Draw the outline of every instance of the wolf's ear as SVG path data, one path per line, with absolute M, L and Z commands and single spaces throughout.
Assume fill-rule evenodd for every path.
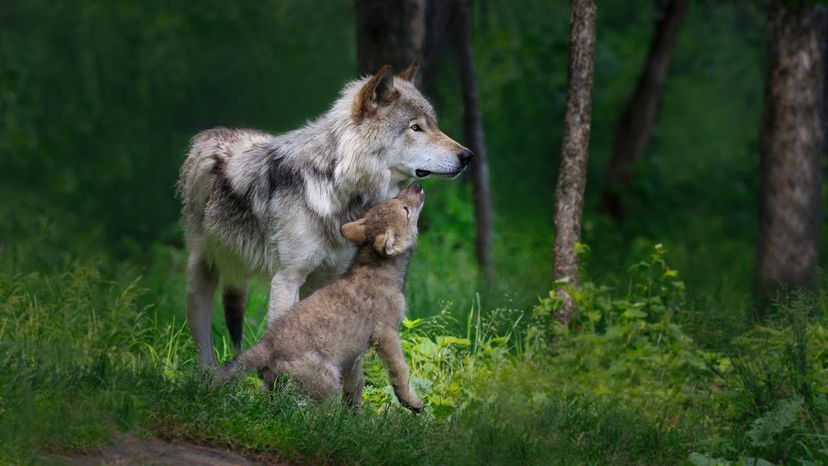
M 355 221 L 344 224 L 341 226 L 340 231 L 343 237 L 355 243 L 360 244 L 364 242 L 366 238 L 365 218 L 362 218 Z
M 413 82 L 419 67 L 419 58 L 414 58 L 407 68 L 397 74 L 397 77 L 405 80 L 411 82 Z
M 396 239 L 392 229 L 388 228 L 385 232 L 376 237 L 374 243 L 374 248 L 377 252 L 386 256 L 393 256 L 399 253 L 395 248 Z
M 354 115 L 355 119 L 359 120 L 366 116 L 374 114 L 380 107 L 391 103 L 399 97 L 400 93 L 394 86 L 394 69 L 389 65 L 385 65 L 359 90 L 354 107 Z

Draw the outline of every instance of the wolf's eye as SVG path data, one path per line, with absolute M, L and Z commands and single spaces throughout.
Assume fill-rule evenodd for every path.
M 404 209 L 406 213 L 406 217 L 410 217 L 410 210 L 408 206 L 403 206 Z
M 417 124 L 412 124 L 410 127 L 411 130 L 417 132 L 421 132 L 423 131 L 421 127 Z

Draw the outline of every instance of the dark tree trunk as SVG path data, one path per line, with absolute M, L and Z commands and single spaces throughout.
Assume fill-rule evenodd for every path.
M 411 62 L 421 54 L 424 36 L 424 14 L 425 0 L 356 0 L 357 71 L 362 75 L 374 73 L 383 65 L 390 64 L 397 70 L 405 69 Z
M 622 219 L 626 212 L 619 194 L 628 186 L 633 176 L 633 169 L 643 158 L 656 116 L 677 37 L 690 0 L 670 0 L 661 18 L 657 24 L 646 62 L 635 89 L 620 118 L 616 131 L 608 178 L 603 191 L 600 208 L 617 220 Z
M 826 27 L 826 10 L 811 3 L 796 5 L 777 0 L 771 0 L 769 6 L 767 45 L 767 65 L 764 101 L 765 105 L 760 144 L 759 226 L 756 272 L 758 296 L 763 307 L 769 294 L 797 287 L 813 287 L 816 283 L 816 269 L 819 257 L 822 167 L 826 146 L 825 117 Z
M 455 15 L 458 38 L 457 45 L 457 52 L 460 71 L 460 79 L 464 108 L 464 141 L 475 154 L 470 167 L 476 225 L 476 257 L 480 271 L 486 283 L 491 283 L 493 279 L 492 254 L 492 212 L 489 181 L 489 174 L 482 116 L 473 56 L 472 37 L 472 18 L 469 0 L 457 0 Z
M 593 81 L 596 6 L 594 0 L 571 0 L 571 6 L 567 96 L 560 167 L 556 190 L 555 215 L 555 231 L 553 276 L 555 280 L 568 279 L 573 287 L 577 285 L 578 262 L 575 247 L 580 238 L 583 201 L 585 189 L 591 119 L 591 96 Z M 554 317 L 565 325 L 569 325 L 575 311 L 571 296 L 561 289 L 564 304 Z
M 423 53 L 418 74 L 420 80 L 418 87 L 432 99 L 434 95 L 433 79 L 439 63 L 443 57 L 446 50 L 455 50 L 454 41 L 456 34 L 445 34 L 454 20 L 454 1 L 438 0 L 425 0 L 425 31 L 423 45 Z

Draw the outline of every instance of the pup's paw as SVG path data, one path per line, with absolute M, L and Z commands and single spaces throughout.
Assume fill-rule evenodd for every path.
M 233 379 L 234 375 L 235 364 L 235 360 L 231 360 L 226 362 L 223 367 L 215 371 L 212 376 L 212 380 L 210 384 L 210 389 L 214 390 L 224 385 L 228 382 Z
M 408 409 L 415 413 L 421 413 L 424 407 L 423 403 L 416 395 L 411 395 L 408 400 L 400 400 L 401 404 Z

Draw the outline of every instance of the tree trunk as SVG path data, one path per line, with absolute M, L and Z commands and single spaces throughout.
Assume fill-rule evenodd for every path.
M 445 34 L 454 20 L 454 1 L 436 0 L 425 0 L 425 30 L 422 55 L 418 75 L 420 79 L 418 86 L 429 98 L 433 98 L 435 92 L 433 79 L 439 63 L 443 57 L 445 50 L 456 50 L 455 41 L 456 34 Z
M 690 0 L 670 0 L 662 17 L 658 22 L 643 71 L 639 78 L 634 92 L 627 104 L 618 123 L 610 165 L 609 175 L 602 196 L 600 208 L 617 220 L 623 219 L 626 212 L 619 194 L 628 186 L 632 178 L 634 168 L 643 158 L 656 116 L 677 37 Z
M 578 265 L 575 247 L 580 238 L 584 194 L 585 190 L 591 117 L 591 96 L 593 81 L 596 6 L 594 0 L 572 0 L 571 5 L 568 74 L 568 83 L 561 160 L 556 190 L 553 279 L 558 280 L 567 278 L 572 286 L 576 286 Z M 571 295 L 560 289 L 564 304 L 554 317 L 563 324 L 568 326 L 575 311 Z
M 771 0 L 768 8 L 767 65 L 765 89 L 765 104 L 760 145 L 759 227 L 756 272 L 757 297 L 765 304 L 770 294 L 798 287 L 813 287 L 817 281 L 816 270 L 819 256 L 822 166 L 826 145 L 825 97 L 826 59 L 825 49 L 827 20 L 825 9 L 809 3 L 795 5 L 778 0 Z
M 480 271 L 486 283 L 493 283 L 492 252 L 492 212 L 489 179 L 489 174 L 482 116 L 474 63 L 472 41 L 472 18 L 469 0 L 457 0 L 455 11 L 458 38 L 457 45 L 457 53 L 460 70 L 460 83 L 462 92 L 464 109 L 464 141 L 475 154 L 470 167 L 476 225 L 476 257 Z
M 356 0 L 357 71 L 362 75 L 374 73 L 383 65 L 390 64 L 398 71 L 404 69 L 421 54 L 424 36 L 424 14 L 425 0 Z

